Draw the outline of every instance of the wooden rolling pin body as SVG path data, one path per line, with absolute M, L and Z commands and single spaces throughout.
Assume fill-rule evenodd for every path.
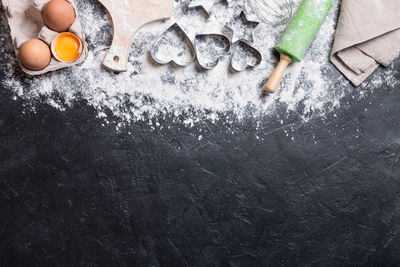
M 265 87 L 265 92 L 270 93 L 274 93 L 278 88 L 281 80 L 288 65 L 292 61 L 301 61 L 329 12 L 333 5 L 332 0 L 303 0 L 298 9 L 284 33 L 280 41 L 276 47 L 276 51 L 281 54 L 280 62 L 267 83 Z

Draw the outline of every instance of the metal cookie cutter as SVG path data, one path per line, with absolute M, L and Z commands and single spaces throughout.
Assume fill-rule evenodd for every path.
M 214 0 L 193 0 L 189 3 L 188 7 L 191 8 L 202 8 L 205 12 L 207 16 L 210 16 L 212 8 L 213 8 L 214 4 Z
M 235 46 L 231 57 L 231 69 L 237 72 L 240 72 L 245 70 L 245 69 L 258 67 L 257 66 L 261 63 L 262 59 L 262 56 L 260 52 L 249 43 L 247 41 L 243 40 L 239 40 Z
M 231 45 L 230 41 L 228 37 L 224 35 L 215 33 L 209 34 L 200 34 L 195 36 L 194 45 L 197 57 L 197 61 L 199 65 L 203 68 L 208 70 L 212 69 L 217 66 L 221 58 L 225 57 L 229 53 L 231 49 Z
M 167 29 L 155 42 L 152 47 L 150 53 L 154 61 L 162 65 L 172 63 L 182 67 L 186 66 L 193 62 L 196 56 L 194 47 L 189 37 L 180 26 L 176 23 L 175 23 Z
M 240 24 L 231 22 L 227 25 L 226 26 L 230 31 L 232 35 L 232 43 L 236 43 L 240 40 L 245 40 L 251 42 L 253 42 L 253 37 L 252 33 L 254 29 L 255 28 L 259 25 L 259 21 L 252 21 L 247 18 L 245 12 L 244 13 L 243 9 L 238 17 L 236 17 L 235 22 L 240 22 Z
M 245 14 L 247 19 L 250 21 L 261 23 L 262 21 L 257 15 L 255 11 L 259 9 L 259 5 L 260 5 L 259 1 L 263 1 L 268 2 L 270 1 L 278 3 L 274 5 L 279 5 L 281 1 L 286 1 L 284 0 L 225 0 L 227 1 L 227 5 L 228 7 L 233 9 L 236 16 L 239 15 L 242 10 Z M 270 11 L 275 13 L 275 12 L 280 9 L 276 9 L 278 10 L 272 10 Z M 266 8 L 270 6 L 271 5 L 267 4 Z M 286 8 L 283 8 L 284 4 L 283 6 L 282 4 L 282 10 Z M 293 1 L 291 0 L 285 0 L 288 1 Z

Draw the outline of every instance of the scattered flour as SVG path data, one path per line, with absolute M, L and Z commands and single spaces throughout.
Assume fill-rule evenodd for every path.
M 163 32 L 176 22 L 181 26 L 192 40 L 195 34 L 222 32 L 224 23 L 236 16 L 237 5 L 233 7 L 231 0 L 228 8 L 224 3 L 214 7 L 211 17 L 206 19 L 198 9 L 187 10 L 187 4 L 184 0 L 177 1 L 174 16 L 170 21 L 153 23 L 140 30 L 134 39 L 127 72 L 118 74 L 109 72 L 102 67 L 101 63 L 111 43 L 111 34 L 110 19 L 103 7 L 96 0 L 78 1 L 81 19 L 89 46 L 89 55 L 86 61 L 81 65 L 36 77 L 26 76 L 20 71 L 13 52 L 9 35 L 3 34 L 0 40 L 0 52 L 10 63 L 3 63 L 4 75 L 0 80 L 1 86 L 12 89 L 17 96 L 29 99 L 58 92 L 69 102 L 78 95 L 87 99 L 90 104 L 97 108 L 100 116 L 105 116 L 107 109 L 127 121 L 150 120 L 159 116 L 166 116 L 171 114 L 175 116 L 186 115 L 183 123 L 190 126 L 205 118 L 214 121 L 219 120 L 219 114 L 228 113 L 238 118 L 265 116 L 283 108 L 288 112 L 295 112 L 305 120 L 318 116 L 323 116 L 338 107 L 342 98 L 354 89 L 329 62 L 329 56 L 335 29 L 339 5 L 337 1 L 303 61 L 291 65 L 280 89 L 276 94 L 264 97 L 261 96 L 262 87 L 278 62 L 273 49 L 285 27 L 260 24 L 253 32 L 254 46 L 262 53 L 263 59 L 258 68 L 237 73 L 229 72 L 230 56 L 226 56 L 214 69 L 208 71 L 202 70 L 194 63 L 184 68 L 167 65 L 158 65 L 152 62 L 148 52 L 152 45 Z M 375 77 L 369 85 L 359 88 L 362 93 L 384 82 L 396 85 L 396 80 L 390 81 L 388 77 Z M 7 30 L 5 15 L 2 16 L 2 32 Z M 49 96 L 49 103 L 57 107 L 57 101 Z

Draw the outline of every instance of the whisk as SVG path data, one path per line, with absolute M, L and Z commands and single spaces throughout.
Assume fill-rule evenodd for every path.
M 297 0 L 249 0 L 251 6 L 254 12 L 260 20 L 269 25 L 273 26 L 277 26 L 285 24 L 289 22 L 292 17 L 295 8 L 297 4 Z

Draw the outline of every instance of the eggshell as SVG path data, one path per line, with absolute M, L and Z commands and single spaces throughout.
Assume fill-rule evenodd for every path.
M 80 40 L 78 36 L 70 32 L 65 32 L 57 35 L 52 42 L 50 47 L 53 55 L 58 61 L 63 62 L 70 63 L 75 61 L 79 58 L 81 54 L 83 49 L 82 45 L 82 41 Z M 60 56 L 57 52 L 57 46 L 63 37 L 68 37 L 76 41 L 77 47 L 73 46 L 74 45 L 69 46 L 69 50 L 72 50 L 77 53 L 77 57 L 73 59 L 69 60 L 66 60 L 61 57 Z
M 63 32 L 68 30 L 68 28 L 72 25 L 76 18 L 75 10 L 71 4 L 65 0 L 51 0 L 44 6 L 42 14 L 45 25 L 49 28 L 55 31 L 59 32 Z
M 27 40 L 37 38 L 45 42 L 49 47 L 54 39 L 59 33 L 59 32 L 52 30 L 45 25 L 43 19 L 43 9 L 50 0 L 0 0 L 0 5 L 2 5 L 6 15 L 15 51 L 17 56 L 19 55 L 21 45 Z M 17 58 L 23 72 L 34 76 L 64 68 L 80 64 L 85 61 L 88 55 L 88 46 L 85 40 L 85 35 L 83 31 L 82 26 L 79 20 L 79 13 L 78 13 L 76 0 L 64 0 L 73 6 L 76 17 L 74 22 L 68 29 L 68 31 L 78 36 L 82 43 L 82 52 L 80 57 L 74 62 L 61 62 L 52 56 L 49 65 L 43 69 L 38 71 L 29 69 L 23 64 L 19 58 Z M 34 27 L 31 23 L 37 24 L 37 30 L 33 32 Z
M 38 71 L 44 69 L 49 65 L 51 58 L 51 52 L 49 47 L 46 43 L 39 39 L 31 39 L 22 44 L 19 50 L 18 57 L 21 63 L 27 68 L 34 71 Z

